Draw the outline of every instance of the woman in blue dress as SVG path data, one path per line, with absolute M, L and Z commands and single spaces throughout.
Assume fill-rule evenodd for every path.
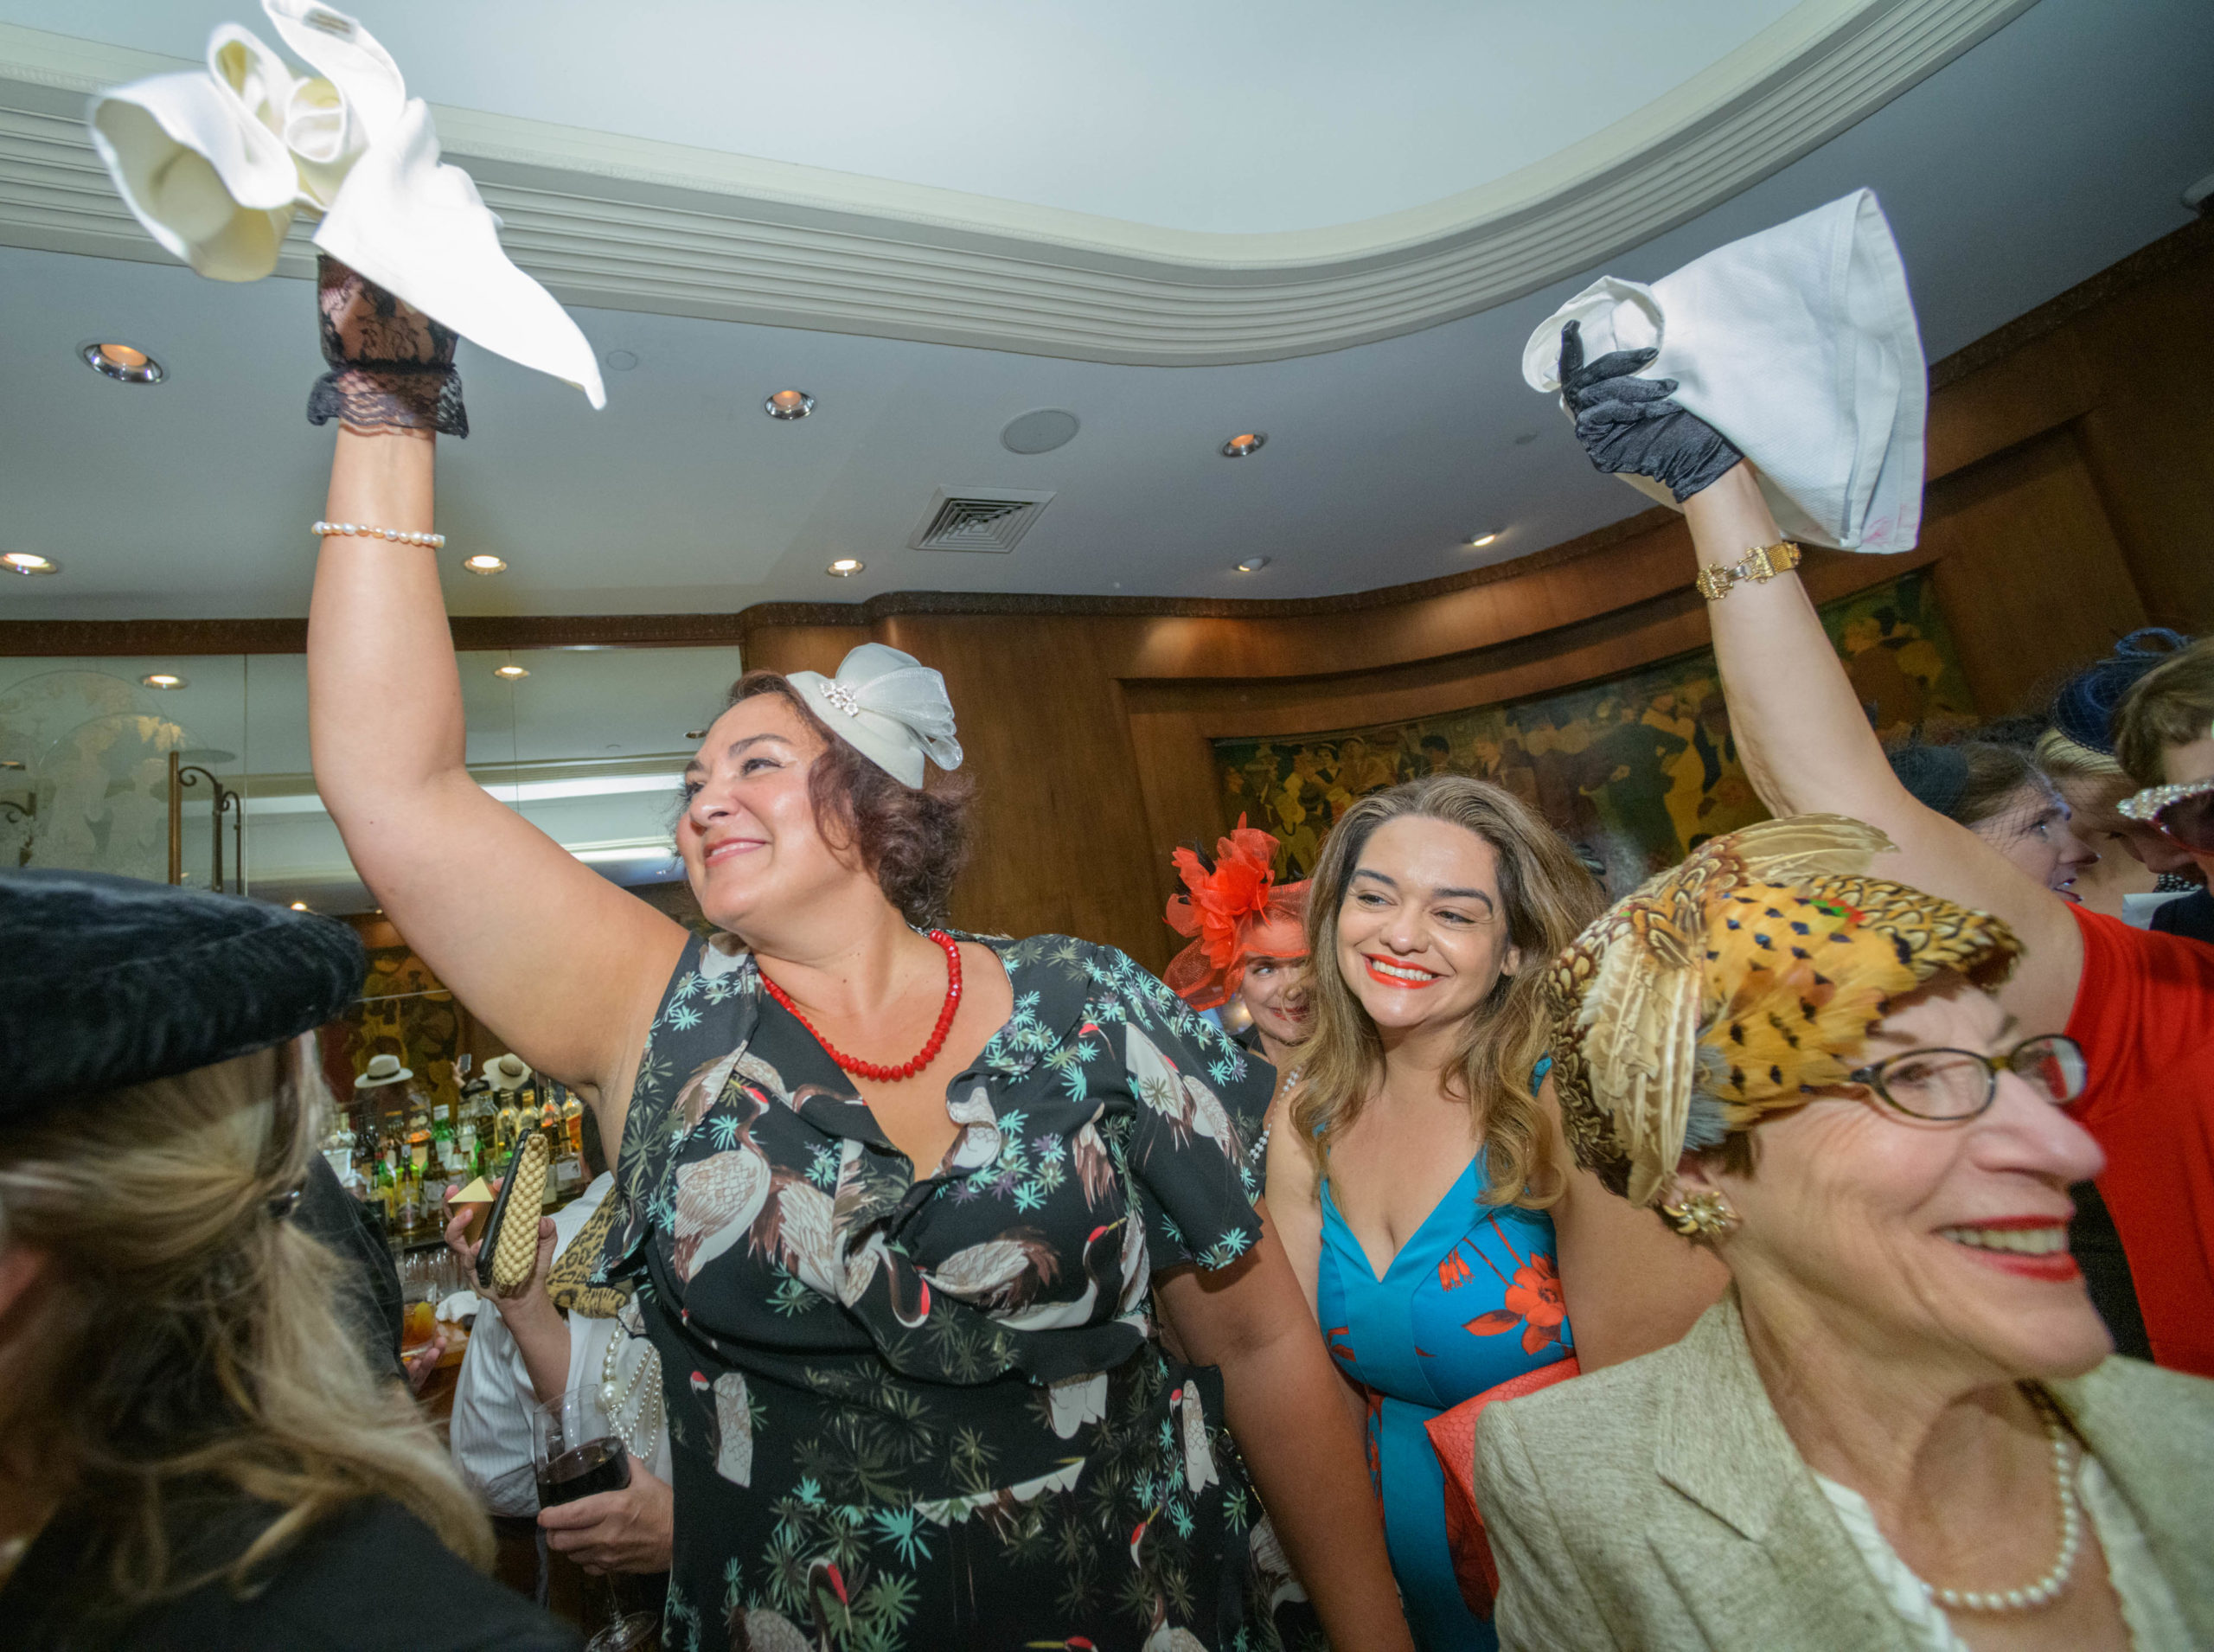
M 1313 1031 L 1272 1111 L 1266 1201 L 1366 1431 L 1392 1565 L 1417 1643 L 1429 1652 L 1494 1648 L 1488 1601 L 1449 1542 L 1445 1472 L 1425 1425 L 1455 1406 L 1576 1356 L 1584 1371 L 1671 1343 L 1721 1291 L 1715 1265 L 1575 1168 L 1565 1150 L 1543 1058 L 1543 968 L 1600 908 L 1603 895 L 1566 842 L 1507 791 L 1480 780 L 1441 775 L 1365 797 L 1343 816 L 1327 841 L 1308 898 Z

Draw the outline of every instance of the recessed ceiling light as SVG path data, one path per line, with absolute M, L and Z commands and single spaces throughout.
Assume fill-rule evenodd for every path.
M 865 563 L 854 558 L 840 558 L 829 564 L 826 571 L 833 576 L 841 577 L 850 577 L 864 570 Z
M 606 351 L 603 357 L 604 363 L 612 371 L 625 371 L 633 369 L 638 365 L 639 358 L 637 354 L 627 349 L 617 349 Z
M 181 689 L 188 686 L 188 679 L 179 675 L 163 672 L 158 672 L 143 676 L 140 681 L 143 685 L 150 688 L 167 690 Z
M 149 353 L 123 343 L 94 341 L 80 346 L 80 355 L 94 371 L 118 381 L 134 384 L 159 384 L 165 377 L 164 368 Z
M 56 573 L 60 564 L 48 558 L 29 552 L 9 552 L 0 554 L 0 565 L 20 575 L 33 576 Z
M 765 410 L 771 418 L 780 420 L 795 420 L 806 418 L 813 412 L 816 405 L 814 398 L 803 391 L 794 389 L 784 389 L 773 394 L 765 400 Z
M 1260 450 L 1268 439 L 1265 432 L 1252 432 L 1235 435 L 1224 443 L 1219 451 L 1223 456 L 1232 458 L 1248 457 Z
M 0 771 L 24 771 L 27 765 L 22 760 L 14 759 L 0 759 Z
M 1249 573 L 1257 572 L 1270 565 L 1270 558 L 1264 555 L 1258 555 L 1242 560 L 1234 565 L 1235 571 Z
M 290 909 L 298 912 L 307 912 L 310 910 L 305 902 L 295 901 L 290 904 Z
M 1470 535 L 1466 542 L 1470 548 L 1483 548 L 1495 542 L 1500 537 L 1499 530 L 1488 530 Z
M 508 566 L 502 559 L 490 554 L 480 554 L 465 558 L 461 565 L 465 570 L 477 574 L 488 576 L 505 571 Z
M 495 669 L 495 675 L 504 679 L 514 681 L 528 677 L 531 674 L 526 668 L 509 663 Z
M 707 728 L 685 731 L 685 739 L 696 740 L 704 739 L 708 732 Z

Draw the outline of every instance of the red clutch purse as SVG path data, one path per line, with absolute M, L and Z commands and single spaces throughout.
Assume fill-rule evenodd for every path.
M 1443 1470 L 1445 1521 L 1456 1577 L 1465 1604 L 1480 1618 L 1489 1620 L 1500 1579 L 1474 1493 L 1474 1447 L 1478 1417 L 1492 1403 L 1517 1399 L 1579 1374 L 1577 1359 L 1571 1356 L 1510 1379 L 1440 1413 L 1424 1425 Z

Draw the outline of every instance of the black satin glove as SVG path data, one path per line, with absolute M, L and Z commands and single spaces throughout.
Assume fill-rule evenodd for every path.
M 315 382 L 308 409 L 309 422 L 319 426 L 335 418 L 351 429 L 426 429 L 463 439 L 469 433 L 461 383 L 453 365 L 459 336 L 337 260 L 323 253 L 319 259 L 317 294 L 322 352 L 331 370 Z
M 1597 469 L 1609 473 L 1645 475 L 1667 486 L 1679 503 L 1706 488 L 1742 461 L 1743 455 L 1715 429 L 1670 399 L 1679 381 L 1635 376 L 1658 355 L 1654 349 L 1613 351 L 1586 366 L 1579 323 L 1571 320 L 1563 329 L 1558 368 L 1563 400 L 1574 418 L 1576 434 Z

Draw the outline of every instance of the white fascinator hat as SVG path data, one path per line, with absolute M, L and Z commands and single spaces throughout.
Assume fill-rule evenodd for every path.
M 1752 462 L 1779 526 L 1794 540 L 1863 552 L 1902 552 L 1913 547 L 1919 530 L 1928 376 L 1903 261 L 1874 193 L 1864 189 L 1782 224 L 1723 247 L 1649 285 L 1606 276 L 1568 301 L 1530 336 L 1522 361 L 1526 382 L 1541 393 L 1558 393 L 1561 331 L 1569 320 L 1579 321 L 1588 362 L 1616 350 L 1655 348 L 1659 354 L 1640 376 L 1679 381 L 1673 400 L 1716 429 Z M 1675 509 L 1669 490 L 1643 477 L 1621 478 Z
M 790 673 L 787 680 L 819 719 L 868 759 L 910 788 L 921 788 L 925 778 L 925 756 L 944 771 L 957 770 L 963 760 L 952 709 L 941 674 L 903 651 L 871 642 L 848 651 L 833 678 L 809 670 Z
M 605 405 L 605 387 L 592 347 L 554 298 L 509 259 L 498 240 L 499 220 L 484 204 L 467 171 L 443 162 L 426 102 L 409 97 L 395 61 L 355 18 L 315 0 L 263 0 L 263 9 L 285 45 L 317 73 L 304 77 L 253 33 L 235 24 L 219 25 L 209 39 L 206 70 L 153 76 L 93 96 L 87 110 L 92 138 L 126 205 L 157 241 L 204 277 L 240 283 L 272 274 L 296 213 L 320 214 L 314 245 L 476 344 L 580 387 L 596 409 Z

